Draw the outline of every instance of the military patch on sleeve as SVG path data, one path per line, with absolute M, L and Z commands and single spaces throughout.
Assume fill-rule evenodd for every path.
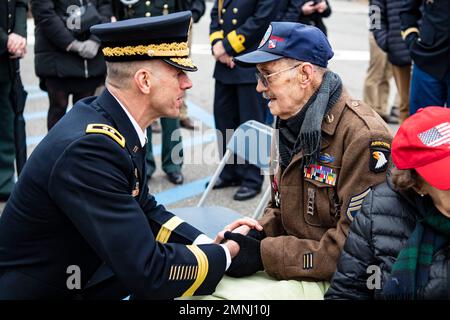
M 308 270 L 313 268 L 313 253 L 311 252 L 303 255 L 303 269 Z
M 371 141 L 369 147 L 370 153 L 369 168 L 371 172 L 378 173 L 385 172 L 389 165 L 389 163 L 391 148 L 390 144 L 382 141 Z
M 371 190 L 371 188 L 369 188 L 364 191 L 363 192 L 352 197 L 350 200 L 346 214 L 348 218 L 351 222 L 353 221 L 356 214 L 361 208 L 363 201 L 365 197 Z
M 86 134 L 97 133 L 107 135 L 115 141 L 123 148 L 125 147 L 125 138 L 114 128 L 108 125 L 104 124 L 89 124 L 86 129 Z

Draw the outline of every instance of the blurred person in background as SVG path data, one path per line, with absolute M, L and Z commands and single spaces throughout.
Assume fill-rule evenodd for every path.
M 402 6 L 403 1 L 399 0 L 371 0 L 370 5 L 377 6 L 380 10 L 380 28 L 373 28 L 372 32 L 377 45 L 381 49 L 387 54 L 387 59 L 390 63 L 390 67 L 395 80 L 397 90 L 400 100 L 398 105 L 399 111 L 399 123 L 401 124 L 409 115 L 409 96 L 411 76 L 411 60 L 409 52 L 401 36 L 399 11 Z M 390 122 L 387 112 L 381 115 L 388 122 Z
M 99 23 L 110 22 L 112 14 L 110 0 L 31 0 L 31 9 L 35 24 L 35 71 L 40 80 L 40 88 L 48 92 L 49 102 L 49 108 L 47 120 L 48 131 L 63 117 L 69 104 L 69 96 L 72 95 L 73 105 L 82 98 L 94 95 L 96 88 L 104 83 L 106 69 L 103 54 L 99 51 L 100 41 L 96 36 L 90 34 L 89 27 Z
M 14 116 L 13 107 L 11 104 L 10 95 L 12 88 L 12 76 L 10 73 L 10 59 L 21 59 L 26 53 L 26 40 L 27 30 L 26 26 L 27 10 L 27 0 L 11 0 L 0 2 L 0 97 L 0 202 L 7 201 L 12 191 L 14 184 L 14 161 L 15 157 L 14 134 Z
M 450 100 L 450 0 L 405 0 L 399 14 L 400 15 L 402 35 L 410 52 L 411 57 L 414 63 L 411 82 L 410 99 L 410 114 L 414 114 L 419 109 L 430 105 L 449 106 Z
M 380 47 L 375 39 L 374 32 L 378 30 L 378 24 L 371 24 L 369 30 L 369 47 L 370 57 L 363 88 L 363 100 L 379 114 L 386 123 L 394 124 L 398 124 L 397 108 L 389 106 L 390 82 L 393 75 L 392 70 L 392 66 L 388 59 L 387 55 Z M 369 17 L 371 18 L 375 15 L 379 16 L 379 9 L 369 6 Z
M 318 28 L 327 36 L 327 29 L 322 19 L 330 16 L 332 12 L 328 0 L 281 0 L 279 3 L 278 13 L 275 21 L 292 22 L 299 22 L 305 24 L 314 26 Z

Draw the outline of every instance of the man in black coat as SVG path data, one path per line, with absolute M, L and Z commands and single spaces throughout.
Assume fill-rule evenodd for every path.
M 411 84 L 410 105 L 410 114 L 414 114 L 418 109 L 428 106 L 450 106 L 450 32 L 449 28 L 450 22 L 450 0 L 405 0 L 399 14 L 401 21 L 402 37 L 405 41 L 409 49 L 414 64 Z
M 190 12 L 182 12 L 161 17 L 136 19 L 94 26 L 90 31 L 101 39 L 108 70 L 105 90 L 98 98 L 90 97 L 81 101 L 56 125 L 36 148 L 26 165 L 0 219 L 0 299 L 77 298 L 122 298 L 130 293 L 136 298 L 170 299 L 175 297 L 212 293 L 240 247 L 233 240 L 219 246 L 199 231 L 169 212 L 150 195 L 145 180 L 145 129 L 159 116 L 178 116 L 184 92 L 193 85 L 184 71 L 195 71 L 196 67 L 188 56 L 187 33 L 191 17 Z M 102 266 L 110 268 L 112 277 L 101 274 Z
M 26 52 L 26 26 L 27 0 L 14 0 L 10 1 L 1 1 L 0 4 L 0 98 L 0 202 L 6 201 L 9 197 L 14 185 L 13 179 L 14 173 L 14 144 L 13 123 L 14 115 L 9 96 L 11 91 L 10 59 L 13 58 L 18 59 L 24 56 Z
M 219 144 L 219 152 L 224 153 L 227 142 L 227 129 L 235 129 L 241 124 L 249 120 L 256 120 L 264 123 L 264 103 L 261 94 L 257 93 L 255 89 L 257 81 L 255 77 L 256 68 L 245 68 L 234 64 L 233 57 L 256 49 L 267 28 L 278 12 L 278 1 L 266 0 L 250 0 L 246 1 L 230 0 L 217 0 L 211 12 L 210 39 L 213 54 L 216 61 L 214 73 L 215 82 L 214 115 L 216 128 L 220 131 Z M 240 187 L 234 196 L 234 200 L 245 200 L 255 197 L 260 191 L 263 179 L 259 169 L 255 166 L 247 164 L 236 164 L 237 160 L 233 159 L 235 163 L 226 165 L 214 187 L 216 189 L 239 185 Z

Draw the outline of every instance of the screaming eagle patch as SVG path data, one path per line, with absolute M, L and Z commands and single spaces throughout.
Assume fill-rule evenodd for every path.
M 390 154 L 391 148 L 390 144 L 382 141 L 371 141 L 369 147 L 370 154 L 369 167 L 370 171 L 377 173 L 385 172 L 389 165 Z

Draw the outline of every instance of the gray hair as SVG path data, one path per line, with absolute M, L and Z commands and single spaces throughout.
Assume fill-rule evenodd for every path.
M 293 66 L 300 63 L 302 63 L 305 61 L 302 61 L 295 59 L 287 57 L 285 57 L 279 60 L 283 61 L 287 66 Z M 319 75 L 323 75 L 328 69 L 323 67 L 312 64 L 314 71 L 315 73 L 316 71 Z
M 106 62 L 107 73 L 106 82 L 112 86 L 121 89 L 126 89 L 130 88 L 130 83 L 133 78 L 135 73 L 140 69 L 145 67 L 151 70 L 156 70 L 157 68 L 156 64 L 151 61 L 140 61 L 118 62 Z

